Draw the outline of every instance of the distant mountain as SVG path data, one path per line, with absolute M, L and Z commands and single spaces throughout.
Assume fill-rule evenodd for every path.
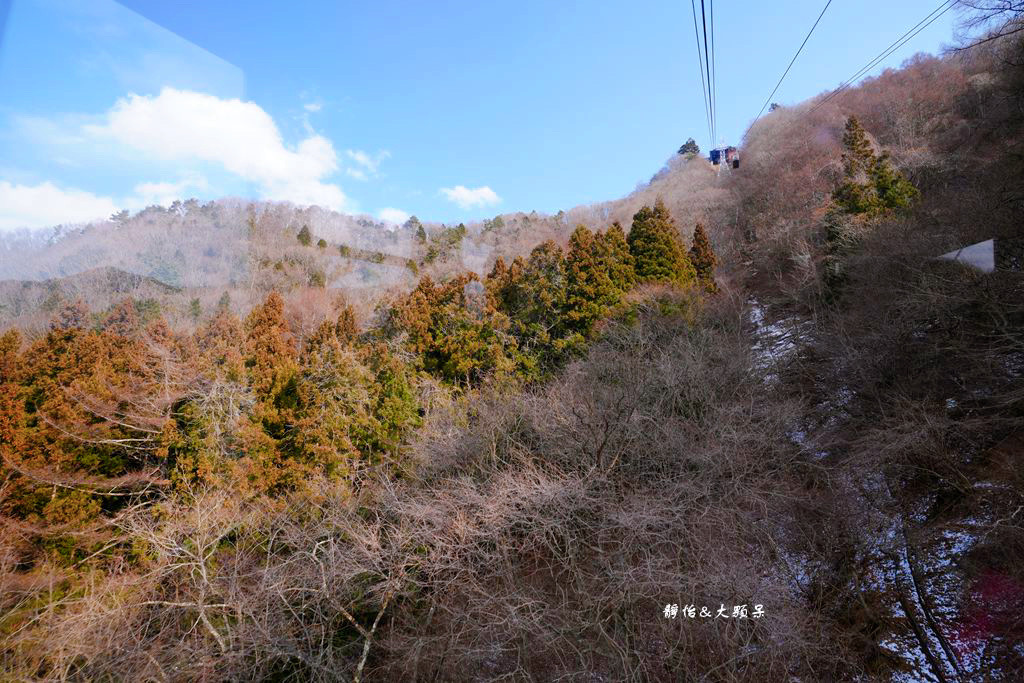
M 88 270 L 71 276 L 38 281 L 22 280 L 0 280 L 0 322 L 3 326 L 14 324 L 30 328 L 43 323 L 64 305 L 80 299 L 86 303 L 92 311 L 101 311 L 120 300 L 129 298 L 141 304 L 142 308 L 156 309 L 179 297 L 183 290 L 151 278 L 112 267 L 106 266 Z
M 411 219 L 399 227 L 364 215 L 343 214 L 319 207 L 300 208 L 286 203 L 225 199 L 203 204 L 194 199 L 164 207 L 156 206 L 87 225 L 0 233 L 0 277 L 11 281 L 0 286 L 0 325 L 17 320 L 23 325 L 51 313 L 59 300 L 80 297 L 95 311 L 124 296 L 162 298 L 181 316 L 191 316 L 196 298 L 207 312 L 226 291 L 240 314 L 272 290 L 297 294 L 309 288 L 340 292 L 367 312 L 389 292 L 411 289 L 422 274 L 440 281 L 467 270 L 484 275 L 499 256 L 508 261 L 527 254 L 540 243 L 550 239 L 564 246 L 578 224 L 601 230 L 617 220 L 628 230 L 634 212 L 661 196 L 686 235 L 694 222 L 724 200 L 724 179 L 703 159 L 686 160 L 674 155 L 660 172 L 621 199 L 578 206 L 555 214 L 515 212 L 457 226 Z M 309 244 L 297 238 L 304 225 L 309 228 Z M 167 289 L 149 292 L 156 284 Z

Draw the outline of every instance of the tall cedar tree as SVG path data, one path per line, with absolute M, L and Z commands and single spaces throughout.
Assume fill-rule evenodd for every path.
M 307 473 L 300 463 L 284 460 L 280 448 L 280 441 L 286 436 L 289 425 L 294 423 L 298 399 L 296 385 L 298 371 L 295 344 L 284 317 L 282 297 L 276 292 L 272 292 L 263 304 L 253 309 L 246 320 L 245 361 L 249 385 L 256 396 L 248 424 L 243 424 L 242 449 L 246 456 L 240 462 L 241 469 L 247 473 L 251 484 L 256 490 L 279 491 L 299 484 Z
M 874 158 L 874 151 L 865 131 L 857 118 L 852 116 L 846 121 L 843 139 L 843 144 L 846 151 L 843 155 L 844 166 L 849 177 L 856 177 L 859 173 L 867 171 Z
M 886 209 L 897 211 L 904 211 L 908 209 L 919 195 L 919 191 L 900 173 L 893 166 L 888 152 L 884 152 L 874 162 L 869 172 L 879 203 Z
M 197 341 L 201 350 L 201 362 L 204 370 L 213 377 L 233 382 L 241 383 L 245 381 L 245 334 L 242 323 L 228 308 L 219 304 L 216 313 L 206 326 L 197 331 Z
M 250 384 L 261 398 L 273 397 L 275 389 L 280 389 L 280 382 L 295 369 L 295 343 L 284 316 L 284 301 L 277 292 L 271 292 L 263 304 L 253 309 L 246 320 L 246 367 L 248 368 Z
M 311 246 L 313 236 L 308 226 L 304 224 L 296 236 L 299 243 L 304 246 Z
M 909 208 L 918 195 L 918 190 L 900 173 L 894 168 L 889 153 L 876 155 L 864 129 L 856 118 L 851 116 L 846 123 L 843 141 L 845 150 L 843 157 L 845 180 L 836 190 L 833 196 L 839 206 L 849 213 L 872 215 L 887 211 L 903 211 Z
M 417 355 L 423 369 L 452 384 L 475 384 L 487 374 L 510 372 L 513 366 L 510 354 L 514 354 L 515 340 L 508 335 L 508 319 L 489 304 L 482 285 L 475 274 L 463 274 L 442 285 L 436 285 L 429 276 L 424 276 L 415 290 L 395 303 L 389 311 L 382 331 L 385 336 L 396 338 L 404 336 L 407 349 Z M 478 288 L 480 296 L 474 295 Z
M 322 323 L 305 345 L 296 382 L 296 420 L 289 426 L 281 447 L 293 465 L 307 475 L 314 470 L 321 470 L 330 476 L 348 476 L 351 471 L 351 464 L 361 458 L 373 433 L 377 431 L 373 409 L 373 376 L 360 360 L 354 350 L 343 343 L 338 336 L 336 323 L 330 321 Z
M 509 317 L 510 330 L 517 343 L 518 359 L 524 365 L 522 373 L 528 380 L 538 379 L 556 367 L 579 342 L 567 327 L 566 309 L 567 283 L 566 261 L 559 246 L 550 240 L 535 247 L 527 260 L 517 257 L 507 269 L 502 262 L 496 264 L 487 284 L 489 296 L 499 310 Z
M 696 278 L 695 270 L 686 253 L 677 229 L 663 201 L 659 198 L 653 208 L 643 207 L 634 216 L 631 230 L 627 238 L 630 252 L 633 257 L 638 282 L 660 282 L 673 283 L 684 286 L 692 284 Z
M 598 236 L 598 241 L 605 256 L 609 274 L 615 287 L 621 292 L 626 293 L 636 285 L 636 276 L 634 260 L 629 248 L 626 236 L 622 227 L 618 222 L 614 222 L 604 233 Z
M 609 309 L 618 303 L 633 279 L 632 262 L 621 228 L 611 229 L 605 234 L 595 234 L 580 224 L 571 236 L 566 261 L 566 307 L 565 311 L 566 327 L 584 337 L 589 335 L 594 324 L 608 313 Z
M 845 175 L 845 179 L 834 194 L 834 198 L 847 212 L 857 214 L 873 212 L 878 209 L 877 197 L 867 179 L 868 173 L 875 161 L 875 154 L 865 131 L 856 117 L 851 116 L 846 122 L 843 143 L 845 150 L 842 157 Z
M 708 292 L 716 292 L 718 288 L 715 279 L 715 270 L 718 264 L 718 260 L 702 223 L 697 223 L 693 235 L 692 246 L 689 253 L 690 259 L 695 269 L 698 283 L 702 285 Z

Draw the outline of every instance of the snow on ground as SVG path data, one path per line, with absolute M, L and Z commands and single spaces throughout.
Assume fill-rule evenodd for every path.
M 925 636 L 927 646 L 947 680 L 958 680 L 957 666 L 966 681 L 981 673 L 984 641 L 973 641 L 964 635 L 970 631 L 964 603 L 969 589 L 959 562 L 983 537 L 988 522 L 979 518 L 968 518 L 955 523 L 930 520 L 931 497 L 919 500 L 903 516 L 888 494 L 882 473 L 864 473 L 857 482 L 847 481 L 847 489 L 865 496 L 865 509 L 871 510 L 871 523 L 877 526 L 871 564 L 874 570 L 866 578 L 865 589 L 884 594 L 894 629 L 879 644 L 905 662 L 907 670 L 893 673 L 890 680 L 900 683 L 938 680 L 896 594 L 901 592 Z M 795 316 L 772 319 L 766 306 L 750 298 L 748 318 L 753 330 L 754 370 L 763 373 L 766 384 L 777 383 L 781 366 L 811 340 L 812 323 Z M 839 386 L 815 406 L 815 412 L 827 417 L 821 427 L 828 427 L 852 402 L 855 396 L 848 386 Z M 797 592 L 806 588 L 813 569 L 805 559 L 779 548 L 792 587 Z M 816 448 L 814 426 L 794 425 L 788 432 L 789 439 L 808 457 L 819 460 L 829 454 Z M 914 581 L 907 538 L 914 544 L 913 560 L 921 582 L 920 592 Z M 949 399 L 947 409 L 956 410 L 959 402 Z M 926 606 L 934 622 L 934 627 L 925 615 Z M 903 536 L 906 524 L 908 537 Z M 945 638 L 945 647 L 938 634 Z
M 748 319 L 754 328 L 754 338 L 753 351 L 755 368 L 765 372 L 765 381 L 771 383 L 778 379 L 776 368 L 791 357 L 794 352 L 808 339 L 812 323 L 795 316 L 769 321 L 767 308 L 752 298 L 748 301 L 749 307 Z

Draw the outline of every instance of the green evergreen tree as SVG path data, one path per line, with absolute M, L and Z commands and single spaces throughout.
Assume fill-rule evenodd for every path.
M 384 343 L 374 343 L 360 349 L 360 358 L 375 376 L 371 386 L 373 394 L 373 413 L 376 419 L 377 428 L 374 433 L 367 435 L 366 441 L 377 452 L 396 452 L 408 430 L 420 423 L 419 407 L 410 366 L 392 353 Z
M 608 274 L 600 270 L 600 258 L 594 234 L 583 225 L 579 225 L 571 235 L 565 264 L 566 284 L 565 318 L 567 327 L 584 335 L 588 335 L 594 322 L 602 316 L 614 297 L 614 287 Z
M 280 388 L 282 378 L 292 370 L 295 353 L 295 343 L 284 316 L 284 301 L 277 292 L 271 292 L 263 304 L 253 309 L 246 320 L 246 366 L 249 370 L 250 382 L 254 389 L 263 396 L 270 396 L 276 388 Z
M 560 322 L 560 316 L 565 300 L 565 264 L 562 251 L 553 241 L 546 241 L 532 250 L 528 259 L 525 263 L 518 258 L 509 271 L 519 271 L 511 275 L 511 295 L 507 301 L 509 315 L 524 325 L 552 332 Z
M 890 156 L 886 151 L 877 157 L 865 132 L 856 117 L 850 117 L 847 122 L 843 139 L 845 151 L 843 155 L 845 179 L 833 193 L 833 198 L 840 207 L 848 213 L 873 215 L 885 211 L 906 211 L 919 194 L 917 189 L 900 173 L 893 167 Z
M 571 346 L 576 346 L 582 339 L 569 339 L 572 335 L 566 316 L 567 277 L 566 262 L 559 246 L 550 240 L 533 249 L 527 261 L 518 256 L 507 268 L 502 260 L 497 261 L 487 283 L 488 296 L 493 305 L 510 319 L 510 330 L 516 341 L 521 360 L 525 366 L 523 374 L 530 379 L 537 379 L 558 366 Z
M 308 226 L 304 224 L 300 230 L 297 234 L 297 239 L 300 244 L 307 247 L 311 245 L 313 236 Z
M 634 260 L 629 248 L 625 233 L 620 223 L 614 222 L 610 228 L 596 237 L 611 279 L 616 288 L 623 293 L 627 292 L 635 286 L 637 281 Z
M 634 280 L 632 261 L 621 227 L 615 226 L 604 234 L 595 234 L 582 225 L 577 227 L 570 239 L 568 253 L 566 257 L 566 293 L 565 316 L 567 328 L 585 337 L 589 335 L 594 324 L 619 302 Z
M 693 235 L 692 246 L 689 253 L 690 259 L 695 269 L 698 282 L 709 292 L 717 292 L 717 286 L 715 279 L 715 270 L 718 264 L 718 260 L 702 223 L 697 223 Z
M 351 464 L 368 452 L 367 436 L 378 429 L 372 408 L 373 375 L 360 361 L 355 351 L 345 346 L 338 338 L 335 324 L 325 320 L 306 343 L 294 385 L 296 418 L 282 440 L 282 451 L 299 467 L 321 469 L 330 476 L 346 476 L 351 470 Z
M 691 137 L 680 147 L 677 153 L 680 155 L 697 155 L 700 153 L 700 149 L 695 140 Z
M 260 490 L 274 491 L 299 485 L 309 475 L 308 464 L 290 457 L 295 454 L 281 446 L 299 417 L 300 401 L 297 384 L 298 362 L 294 339 L 285 320 L 283 301 L 278 293 L 272 291 L 263 304 L 252 310 L 246 320 L 245 361 L 249 385 L 254 392 L 256 401 L 251 410 L 249 422 L 240 431 L 240 447 L 246 455 L 244 468 L 251 484 Z
M 877 196 L 874 192 L 872 186 L 866 183 L 861 183 L 851 180 L 846 180 L 833 192 L 833 198 L 842 209 L 851 214 L 870 214 L 876 212 L 879 207 Z
M 682 285 L 693 284 L 696 274 L 680 240 L 679 233 L 663 201 L 659 198 L 653 208 L 643 207 L 634 215 L 631 229 L 627 241 L 632 256 L 637 277 L 639 282 L 664 282 Z
M 515 340 L 507 334 L 508 318 L 489 306 L 484 286 L 474 273 L 459 276 L 442 285 L 435 285 L 430 276 L 423 276 L 417 288 L 401 299 L 387 312 L 380 332 L 386 337 L 403 338 L 406 348 L 417 356 L 423 369 L 453 384 L 474 384 L 488 374 L 503 374 L 515 369 L 510 356 L 515 350 Z
M 415 238 L 420 244 L 426 244 L 428 237 L 425 228 L 416 216 L 412 216 L 407 222 L 407 226 L 414 232 Z
M 335 333 L 343 345 L 351 345 L 355 343 L 359 334 L 359 330 L 354 310 L 351 305 L 343 304 L 340 309 L 338 316 L 335 322 Z
M 856 117 L 852 116 L 847 120 L 843 137 L 843 143 L 845 150 L 843 158 L 847 176 L 853 178 L 870 167 L 874 159 L 874 151 L 865 131 Z
M 874 161 L 868 172 L 880 205 L 884 208 L 896 211 L 902 211 L 907 210 L 919 195 L 919 191 L 900 173 L 892 165 L 889 153 L 885 152 Z

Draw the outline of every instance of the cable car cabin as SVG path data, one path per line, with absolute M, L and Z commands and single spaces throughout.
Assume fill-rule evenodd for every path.
M 739 157 L 737 148 L 731 146 L 718 148 L 710 150 L 710 161 L 715 165 L 720 165 L 723 161 L 734 168 L 739 168 Z

